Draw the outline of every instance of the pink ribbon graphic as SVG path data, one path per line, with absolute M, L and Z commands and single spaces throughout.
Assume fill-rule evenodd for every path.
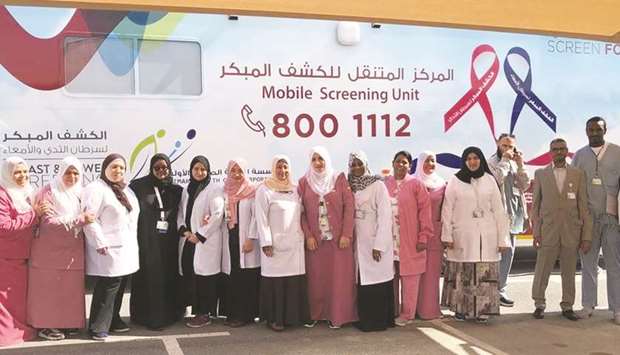
M 475 103 L 479 103 L 485 115 L 494 138 L 495 136 L 494 123 L 492 110 L 486 93 L 493 84 L 498 75 L 500 65 L 498 57 L 493 47 L 484 43 L 475 48 L 472 54 L 470 76 L 471 88 L 454 105 L 444 116 L 444 132 L 448 131 L 466 112 L 472 108 Z M 493 62 L 488 70 L 478 79 L 474 67 L 475 60 L 484 53 L 492 53 L 494 57 Z

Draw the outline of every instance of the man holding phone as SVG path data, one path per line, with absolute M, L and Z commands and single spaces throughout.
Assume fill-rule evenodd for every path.
M 516 148 L 516 138 L 513 134 L 502 133 L 497 140 L 497 152 L 491 156 L 488 162 L 489 167 L 495 178 L 500 189 L 503 204 L 510 221 L 510 236 L 511 248 L 502 254 L 500 264 L 499 286 L 500 296 L 500 305 L 507 307 L 512 307 L 515 303 L 507 295 L 507 280 L 512 264 L 515 247 L 515 235 L 524 232 L 528 227 L 529 223 L 524 192 L 529 188 L 530 178 L 524 168 L 522 153 Z

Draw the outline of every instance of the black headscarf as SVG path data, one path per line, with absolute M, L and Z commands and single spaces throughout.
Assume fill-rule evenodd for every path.
M 482 177 L 486 173 L 491 174 L 488 164 L 484 155 L 480 149 L 474 146 L 466 148 L 463 152 L 461 162 L 461 169 L 455 174 L 457 178 L 465 183 L 470 183 L 472 178 L 478 178 Z M 470 153 L 474 153 L 479 157 L 480 161 L 480 166 L 476 171 L 472 171 L 467 167 L 466 162 L 467 157 Z
M 185 220 L 186 227 L 188 230 L 191 229 L 191 219 L 193 207 L 195 200 L 199 193 L 207 187 L 211 180 L 210 164 L 207 158 L 201 155 L 200 155 L 193 158 L 190 165 L 190 181 L 187 188 L 188 192 L 188 199 L 186 207 Z M 207 177 L 201 181 L 195 179 L 192 174 L 192 168 L 198 163 L 203 164 L 207 170 Z
M 169 185 L 173 182 L 171 164 L 169 157 L 165 154 L 161 153 L 157 153 L 151 158 L 149 171 L 149 175 L 152 181 L 153 185 L 154 185 L 161 189 Z M 162 180 L 156 177 L 153 170 L 154 166 L 156 162 L 160 161 L 161 160 L 166 162 L 168 169 L 168 176 Z
M 100 177 L 113 191 L 118 201 L 126 208 L 128 212 L 132 212 L 132 207 L 127 197 L 123 191 L 126 185 L 124 181 L 118 182 L 113 182 L 109 180 L 105 174 L 107 167 L 115 160 L 120 159 L 124 162 L 126 167 L 126 161 L 124 157 L 120 154 L 112 153 L 105 158 L 102 164 L 102 169 Z

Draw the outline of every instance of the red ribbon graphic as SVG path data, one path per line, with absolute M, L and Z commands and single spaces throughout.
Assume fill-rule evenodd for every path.
M 495 137 L 494 123 L 492 110 L 486 93 L 493 84 L 498 75 L 500 65 L 498 57 L 493 47 L 484 43 L 475 48 L 472 54 L 470 74 L 471 87 L 460 100 L 456 102 L 452 108 L 444 115 L 444 132 L 448 131 L 465 113 L 473 107 L 475 103 L 479 103 L 484 113 L 490 127 L 493 137 Z M 488 70 L 478 79 L 474 67 L 475 60 L 484 53 L 492 53 L 494 57 L 493 62 Z

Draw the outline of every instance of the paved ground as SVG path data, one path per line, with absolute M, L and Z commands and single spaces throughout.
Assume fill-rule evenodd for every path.
M 592 318 L 575 322 L 568 321 L 560 316 L 559 309 L 561 286 L 558 272 L 552 276 L 548 290 L 548 311 L 544 320 L 536 320 L 531 317 L 533 306 L 529 296 L 533 274 L 533 254 L 531 250 L 520 251 L 519 259 L 510 278 L 510 294 L 518 303 L 512 308 L 502 308 L 503 314 L 486 325 L 454 321 L 447 310 L 445 319 L 429 322 L 419 321 L 409 326 L 376 333 L 363 333 L 351 327 L 335 330 L 328 329 L 326 324 L 321 323 L 312 329 L 298 328 L 276 333 L 268 329 L 262 324 L 233 329 L 225 327 L 222 320 L 217 320 L 210 326 L 196 330 L 186 328 L 180 323 L 162 332 L 153 332 L 136 326 L 126 335 L 117 335 L 105 343 L 95 343 L 82 335 L 72 339 L 58 342 L 42 341 L 29 342 L 16 347 L 0 350 L 1 354 L 160 354 L 164 355 L 199 354 L 372 354 L 380 353 L 403 354 L 584 354 L 594 355 L 620 354 L 620 327 L 613 324 L 606 309 L 605 272 L 601 274 L 599 289 L 600 308 Z M 128 293 L 122 314 L 128 316 Z M 580 275 L 577 279 L 578 291 L 580 286 Z M 576 305 L 580 304 L 579 290 Z

